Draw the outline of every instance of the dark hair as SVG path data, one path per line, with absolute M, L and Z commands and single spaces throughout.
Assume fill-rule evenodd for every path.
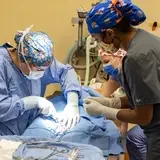
M 117 31 L 125 33 L 129 32 L 131 28 L 131 26 L 127 18 L 125 16 L 114 28 L 118 29 L 117 30 Z

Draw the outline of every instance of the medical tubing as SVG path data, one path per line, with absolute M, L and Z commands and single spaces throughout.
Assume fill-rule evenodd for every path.
M 86 44 L 86 67 L 85 80 L 84 85 L 87 86 L 88 86 L 89 82 L 90 67 L 90 50 L 91 48 L 95 48 L 97 46 L 96 42 L 92 45 L 91 46 L 92 36 L 91 35 L 87 37 Z
M 65 63 L 69 63 L 74 69 L 81 70 L 86 70 L 86 65 L 77 65 L 72 63 L 72 59 L 75 53 L 78 48 L 78 44 L 77 41 L 76 41 L 70 50 L 68 55 L 65 61 Z M 99 60 L 97 60 L 93 62 L 89 65 L 91 67 L 97 64 L 98 62 L 99 64 Z

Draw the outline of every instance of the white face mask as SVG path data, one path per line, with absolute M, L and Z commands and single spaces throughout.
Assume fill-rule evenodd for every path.
M 37 80 L 43 77 L 44 73 L 44 71 L 30 71 L 29 75 L 24 75 L 30 80 Z
M 99 50 L 100 48 L 103 52 L 112 54 L 118 51 L 118 48 L 115 47 L 113 43 L 109 44 L 105 44 L 103 41 L 98 44 Z

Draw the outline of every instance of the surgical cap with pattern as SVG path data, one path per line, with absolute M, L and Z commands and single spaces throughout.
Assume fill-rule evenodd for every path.
M 88 13 L 86 18 L 86 22 L 88 27 L 89 32 L 92 34 L 100 33 L 106 29 L 109 29 L 115 27 L 117 23 L 119 23 L 125 16 L 130 24 L 130 25 L 134 26 L 139 25 L 139 24 L 144 22 L 146 18 L 146 17 L 143 11 L 137 6 L 132 3 L 131 0 L 106 0 L 100 3 L 99 3 L 91 9 Z
M 53 60 L 53 53 L 52 51 L 53 47 L 53 43 L 50 37 L 46 34 L 42 32 L 28 32 L 24 37 L 22 41 L 23 45 L 23 54 L 22 52 L 22 48 L 20 49 L 19 54 L 18 52 L 21 61 L 24 62 L 25 62 L 23 55 L 29 64 L 33 64 L 35 66 L 41 67 L 45 67 L 50 66 Z M 17 32 L 14 39 L 17 45 L 17 51 L 20 43 L 20 45 L 21 45 L 20 41 L 22 36 L 23 36 L 24 32 L 22 31 L 18 31 L 20 32 Z

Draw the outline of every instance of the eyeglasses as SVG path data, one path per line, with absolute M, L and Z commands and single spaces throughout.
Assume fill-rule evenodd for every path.
M 31 67 L 33 71 L 45 71 L 48 67 L 49 66 L 45 67 L 34 66 L 32 67 Z

